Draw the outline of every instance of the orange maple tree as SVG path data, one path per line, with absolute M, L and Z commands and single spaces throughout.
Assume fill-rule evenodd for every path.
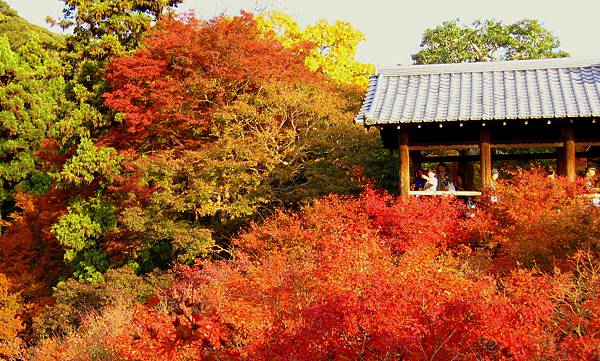
M 231 104 L 243 93 L 254 93 L 268 82 L 295 82 L 315 79 L 316 75 L 305 68 L 302 48 L 287 49 L 271 34 L 265 34 L 260 31 L 252 15 L 247 12 L 231 18 L 219 17 L 206 21 L 190 17 L 180 20 L 165 18 L 152 29 L 144 40 L 142 46 L 135 54 L 114 59 L 108 68 L 107 79 L 113 90 L 103 95 L 109 107 L 124 114 L 124 125 L 128 135 L 121 140 L 135 140 L 137 136 L 159 135 L 171 139 L 183 136 L 188 132 L 205 133 L 210 123 L 210 114 L 216 107 Z
M 515 266 L 497 275 L 492 266 L 484 269 L 477 265 L 477 247 L 470 244 L 479 224 L 462 216 L 463 203 L 451 200 L 422 199 L 403 201 L 368 190 L 356 200 L 333 196 L 317 202 L 299 214 L 279 213 L 262 224 L 257 224 L 235 241 L 237 251 L 233 261 L 199 262 L 196 266 L 179 268 L 177 279 L 166 292 L 154 298 L 148 307 L 139 310 L 135 335 L 122 345 L 122 353 L 132 359 L 191 358 L 328 360 L 332 359 L 398 359 L 421 360 L 444 359 L 570 359 L 575 353 L 591 360 L 598 355 L 598 296 L 598 260 L 591 253 L 584 257 L 594 267 L 585 274 L 572 268 L 565 273 L 545 274 Z M 587 295 L 576 305 L 586 311 L 575 315 L 567 311 L 574 301 L 568 296 L 575 292 Z M 576 288 L 582 282 L 586 284 L 585 290 Z

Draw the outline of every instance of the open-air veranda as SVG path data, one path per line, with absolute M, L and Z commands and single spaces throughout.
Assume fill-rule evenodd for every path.
M 492 180 L 492 161 L 553 159 L 558 175 L 575 180 L 577 159 L 586 166 L 600 154 L 600 60 L 581 60 L 565 58 L 481 63 L 402 66 L 380 69 L 371 79 L 363 105 L 355 121 L 368 127 L 378 127 L 384 146 L 399 151 L 400 195 L 422 194 L 422 191 L 411 191 L 411 174 L 424 163 L 457 162 L 463 169 L 469 162 L 479 162 L 479 183 L 482 188 L 490 187 Z M 451 151 L 459 154 L 426 156 L 423 151 Z M 477 189 L 451 192 L 456 195 L 480 195 Z M 466 184 L 473 186 L 473 174 L 467 174 Z M 425 192 L 429 194 L 448 194 L 449 192 Z M 521 148 L 520 152 L 505 151 Z

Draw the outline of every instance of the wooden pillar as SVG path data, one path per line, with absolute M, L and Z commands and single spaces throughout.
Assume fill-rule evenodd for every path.
M 400 129 L 399 134 L 399 158 L 400 188 L 400 195 L 403 197 L 408 197 L 410 189 L 410 158 L 409 154 L 408 133 L 408 129 Z
M 575 167 L 576 159 L 576 153 L 574 137 L 574 131 L 571 125 L 564 126 L 562 131 L 564 144 L 563 147 L 563 165 L 565 174 L 568 180 L 574 181 L 576 176 L 576 165 Z
M 486 188 L 490 187 L 491 183 L 492 160 L 491 157 L 491 141 L 490 132 L 489 128 L 481 127 L 480 132 L 480 162 L 481 182 L 482 188 Z

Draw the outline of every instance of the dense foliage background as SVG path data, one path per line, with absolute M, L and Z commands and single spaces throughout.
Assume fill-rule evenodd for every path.
M 378 133 L 353 125 L 372 66 L 355 61 L 355 47 L 364 37 L 348 23 L 319 21 L 302 29 L 291 16 L 277 12 L 200 20 L 191 15 L 175 16 L 174 11 L 180 0 L 66 0 L 62 19 L 49 20 L 69 33 L 60 37 L 29 24 L 0 0 L 0 200 L 1 212 L 0 259 L 0 358 L 25 360 L 346 359 L 490 359 L 544 360 L 597 359 L 600 355 L 599 211 L 578 195 L 582 185 L 548 178 L 539 170 L 516 174 L 496 189 L 497 204 L 482 196 L 475 218 L 465 217 L 464 202 L 445 199 L 396 199 L 397 158 L 381 146 Z M 416 63 L 564 56 L 555 38 L 534 19 L 507 25 L 485 20 L 466 27 L 451 22 L 426 32 Z M 446 49 L 447 39 L 462 39 L 458 49 Z

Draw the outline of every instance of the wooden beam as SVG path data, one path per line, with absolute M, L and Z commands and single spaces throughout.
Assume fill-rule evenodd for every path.
M 557 157 L 556 153 L 526 153 L 504 154 L 500 154 L 494 153 L 494 160 L 531 160 L 554 159 Z M 480 155 L 466 155 L 462 156 L 425 156 L 421 158 L 421 163 L 457 162 L 472 162 L 481 160 Z M 579 157 L 580 153 L 577 153 Z
M 564 125 L 562 132 L 564 142 L 563 153 L 564 151 L 563 163 L 564 171 L 566 176 L 569 181 L 574 181 L 576 176 L 575 170 L 576 153 L 573 127 L 569 125 Z
M 500 161 L 517 160 L 545 160 L 554 159 L 562 161 L 564 156 L 562 154 L 562 147 L 560 152 L 552 153 L 526 153 L 504 154 L 500 154 L 494 153 L 493 158 Z M 459 162 L 475 162 L 480 160 L 480 155 L 462 155 L 457 156 L 423 156 L 420 160 L 421 163 Z M 576 159 L 583 159 L 593 157 L 600 157 L 600 153 L 592 152 L 576 152 Z M 559 172 L 561 165 L 557 163 L 557 173 L 563 176 L 567 174 Z
M 521 142 L 517 143 L 490 143 L 491 148 L 495 149 L 500 148 L 550 148 L 563 147 L 563 142 Z M 479 148 L 479 143 L 462 143 L 460 144 L 436 144 L 432 145 L 422 144 L 412 144 L 410 147 L 411 150 L 451 150 L 474 149 Z M 594 141 L 593 142 L 579 143 L 577 145 L 595 145 Z
M 468 155 L 462 156 L 425 156 L 421 158 L 421 163 L 431 163 L 452 162 L 466 162 L 477 161 L 480 159 L 479 155 Z
M 592 141 L 580 140 L 576 140 L 577 144 L 577 146 L 600 146 L 600 141 Z
M 491 172 L 492 168 L 491 149 L 490 141 L 491 137 L 489 128 L 481 127 L 480 132 L 480 170 L 482 186 L 484 188 L 490 187 L 491 183 Z
M 494 160 L 536 160 L 555 159 L 557 155 L 554 153 L 523 153 L 507 154 L 503 154 L 493 153 Z
M 400 186 L 400 194 L 402 197 L 406 197 L 409 195 L 410 187 L 410 161 L 409 148 L 408 129 L 400 129 L 399 134 L 398 142 L 399 146 L 399 163 Z
M 563 142 L 543 142 L 537 143 L 533 142 L 529 143 L 520 142 L 518 143 L 492 143 L 491 146 L 493 148 L 554 148 L 563 146 Z

